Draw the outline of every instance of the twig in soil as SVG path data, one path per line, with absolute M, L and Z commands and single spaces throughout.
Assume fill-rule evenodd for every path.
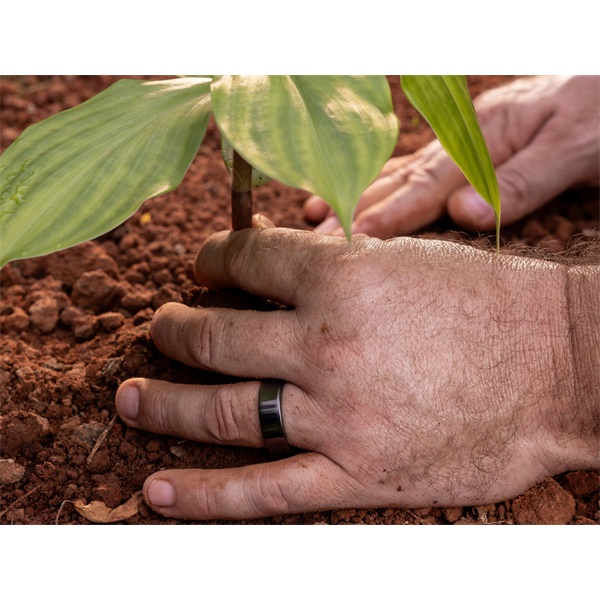
M 410 510 L 405 510 L 406 514 L 407 514 L 413 518 L 413 519 L 418 521 L 421 525 L 425 524 L 425 521 L 420 517 Z
M 36 491 L 42 486 L 44 482 L 42 482 L 16 500 L 3 511 L 0 514 L 0 519 L 7 513 L 11 510 L 23 500 L 34 493 Z
M 58 525 L 59 523 L 59 518 L 63 508 L 66 503 L 72 503 L 72 501 L 70 500 L 64 500 L 61 504 L 57 513 L 55 520 L 55 525 Z
M 115 415 L 104 430 L 99 437 L 90 454 L 86 460 L 86 464 L 89 466 L 100 446 L 107 436 L 110 430 L 114 424 L 116 420 L 118 415 Z

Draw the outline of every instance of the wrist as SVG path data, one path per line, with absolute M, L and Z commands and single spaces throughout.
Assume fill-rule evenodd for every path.
M 572 363 L 574 393 L 570 403 L 565 408 L 565 414 L 572 416 L 572 426 L 566 428 L 566 434 L 572 438 L 567 455 L 569 459 L 568 469 L 600 468 L 600 328 L 599 311 L 600 265 L 570 267 L 567 273 L 566 298 L 569 316 L 569 335 Z
M 556 321 L 553 333 L 548 343 L 553 359 L 550 371 L 552 395 L 543 405 L 541 412 L 544 444 L 543 460 L 545 467 L 550 475 L 572 470 L 600 468 L 600 401 L 599 397 L 600 381 L 600 331 L 598 319 L 598 291 L 600 283 L 600 266 L 580 267 L 562 268 L 562 286 L 564 291 L 559 302 L 561 308 L 556 314 L 563 315 Z

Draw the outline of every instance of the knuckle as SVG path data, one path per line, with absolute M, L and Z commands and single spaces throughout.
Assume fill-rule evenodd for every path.
M 256 484 L 255 493 L 248 496 L 247 502 L 252 510 L 265 515 L 288 514 L 291 510 L 291 505 L 286 491 L 278 480 L 273 477 L 260 475 Z
M 210 312 L 206 312 L 192 325 L 187 321 L 182 322 L 181 326 L 184 330 L 191 326 L 191 330 L 186 332 L 181 332 L 180 339 L 186 340 L 188 344 L 188 351 L 194 361 L 203 368 L 210 370 L 217 370 L 220 355 L 224 340 L 223 333 L 225 326 L 223 318 Z
M 407 181 L 413 187 L 419 189 L 435 189 L 436 184 L 439 182 L 439 177 L 434 166 L 428 162 L 423 162 L 417 166 L 408 174 Z
M 502 110 L 502 104 L 497 101 L 498 94 L 490 93 L 490 91 L 486 91 L 477 97 L 473 102 L 480 125 L 487 124 L 491 121 L 493 121 L 498 114 L 498 112 Z
M 172 421 L 172 417 L 167 396 L 162 390 L 155 390 L 151 403 L 142 403 L 140 409 L 140 417 L 149 422 L 160 431 L 168 431 L 171 429 Z
M 210 485 L 208 479 L 202 479 L 195 484 L 194 491 L 194 513 L 198 518 L 207 519 L 217 519 L 221 517 L 221 513 L 218 508 L 220 504 L 214 489 Z
M 240 424 L 236 412 L 236 408 L 238 404 L 232 386 L 218 387 L 213 393 L 209 402 L 206 403 L 206 412 L 204 415 L 204 421 L 207 431 L 216 443 L 223 443 L 240 440 Z
M 523 81 L 517 80 L 508 84 L 495 88 L 487 90 L 478 95 L 473 101 L 474 106 L 477 112 L 478 119 L 485 121 L 492 119 L 509 104 L 525 90 L 521 90 Z

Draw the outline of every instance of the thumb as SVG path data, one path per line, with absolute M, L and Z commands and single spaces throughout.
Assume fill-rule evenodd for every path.
M 465 186 L 455 192 L 449 197 L 447 205 L 448 213 L 452 220 L 460 226 L 468 230 L 492 230 L 495 226 L 495 214 L 493 208 L 470 186 Z M 506 223 L 505 210 L 506 206 L 505 201 L 505 195 L 501 193 L 502 222 Z
M 528 146 L 496 169 L 501 201 L 501 225 L 508 225 L 533 212 L 567 189 L 572 182 L 569 174 L 565 172 L 566 162 L 559 157 L 535 146 Z M 495 226 L 495 217 L 493 208 L 470 186 L 464 186 L 452 194 L 448 199 L 447 208 L 449 215 L 457 224 L 470 230 L 493 230 Z

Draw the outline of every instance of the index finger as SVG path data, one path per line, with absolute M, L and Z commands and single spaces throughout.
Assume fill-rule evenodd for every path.
M 196 256 L 194 267 L 194 276 L 199 283 L 213 289 L 240 288 L 260 296 L 275 300 L 289 306 L 298 306 L 298 293 L 300 289 L 306 289 L 319 279 L 319 265 L 323 265 L 331 254 L 326 248 L 333 250 L 341 245 L 349 243 L 345 240 L 319 235 L 309 231 L 295 230 L 280 228 L 266 228 L 264 229 L 249 229 L 233 232 L 225 231 L 214 234 L 207 239 Z

